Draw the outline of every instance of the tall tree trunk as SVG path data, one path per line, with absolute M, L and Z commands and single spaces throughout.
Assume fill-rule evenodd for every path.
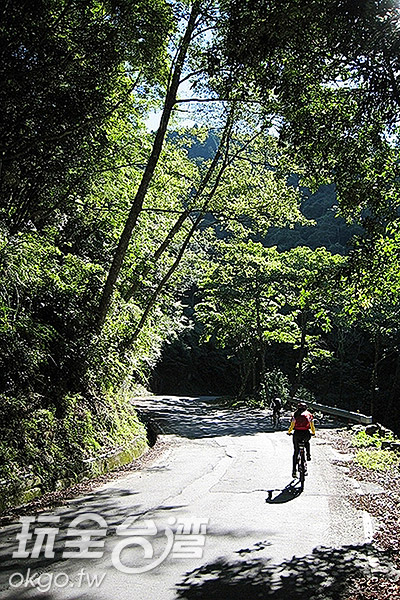
M 374 353 L 374 359 L 372 372 L 371 377 L 370 403 L 370 415 L 374 418 L 375 410 L 376 396 L 378 377 L 378 366 L 380 361 L 381 347 L 381 341 L 379 332 L 375 336 Z
M 167 92 L 159 127 L 155 137 L 151 153 L 144 172 L 135 197 L 123 231 L 120 237 L 108 275 L 99 306 L 97 328 L 101 329 L 108 313 L 115 285 L 122 267 L 135 225 L 142 208 L 144 200 L 158 163 L 171 114 L 176 101 L 181 75 L 188 50 L 200 11 L 200 1 L 196 0 L 193 4 L 187 27 L 179 48 L 169 86 Z
M 254 295 L 255 299 L 256 315 L 256 321 L 258 344 L 258 355 L 260 359 L 260 372 L 258 384 L 258 393 L 260 394 L 262 389 L 265 373 L 265 343 L 263 337 L 263 331 L 261 317 L 260 289 L 259 279 L 258 275 L 259 275 L 257 270 L 255 274 L 255 279 L 256 287 Z
M 396 363 L 396 367 L 387 404 L 386 403 L 384 414 L 384 424 L 387 425 L 391 422 L 394 421 L 400 422 L 400 411 L 399 407 L 400 387 L 400 354 L 397 350 Z
M 344 358 L 344 340 L 345 334 L 343 329 L 339 325 L 338 330 L 338 352 L 340 360 L 339 375 L 339 390 L 338 394 L 339 406 L 341 406 L 343 391 L 343 380 Z
M 300 322 L 301 334 L 299 353 L 299 358 L 297 362 L 297 371 L 295 384 L 293 390 L 293 395 L 295 395 L 298 389 L 302 382 L 302 378 L 303 364 L 306 352 L 306 343 L 307 317 L 307 312 L 305 308 L 301 312 Z
M 238 394 L 238 398 L 240 399 L 244 398 L 248 381 L 251 371 L 252 362 L 251 360 L 247 360 L 246 353 L 244 356 L 243 365 L 240 370 L 241 372 L 241 382 Z
M 183 211 L 167 235 L 154 254 L 151 260 L 151 264 L 147 264 L 142 270 L 135 273 L 134 277 L 134 281 L 124 296 L 125 302 L 131 300 L 138 290 L 140 285 L 140 279 L 146 277 L 149 273 L 154 265 L 169 246 L 176 235 L 191 212 L 190 209 Z

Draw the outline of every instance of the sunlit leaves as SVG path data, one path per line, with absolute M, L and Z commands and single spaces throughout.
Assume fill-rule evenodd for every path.
M 196 310 L 205 324 L 207 330 L 212 330 L 217 339 L 223 344 L 250 343 L 251 339 L 261 335 L 264 340 L 296 345 L 301 337 L 299 316 L 301 311 L 307 311 L 309 325 L 313 325 L 323 331 L 329 331 L 331 324 L 329 313 L 332 309 L 333 300 L 329 298 L 331 284 L 329 278 L 330 271 L 334 272 L 343 259 L 322 249 L 313 252 L 307 248 L 299 248 L 281 254 L 274 248 L 263 248 L 261 244 L 237 242 L 219 246 L 223 253 L 218 264 L 211 267 L 207 277 L 203 282 L 203 292 L 204 300 Z
M 166 58 L 167 35 L 172 25 L 169 5 L 161 0 L 146 2 L 123 0 L 116 2 L 93 0 L 89 2 L 54 0 L 34 0 L 27 5 L 12 2 L 4 13 L 1 30 L 2 95 L 0 99 L 2 118 L 2 163 L 0 197 L 2 216 L 14 232 L 33 224 L 38 228 L 45 226 L 47 222 L 57 220 L 57 211 L 68 212 L 75 197 L 86 192 L 96 170 L 113 147 L 114 140 L 108 139 L 107 128 L 113 113 L 133 108 L 131 116 L 141 111 L 130 103 L 132 88 L 155 82 L 162 73 Z

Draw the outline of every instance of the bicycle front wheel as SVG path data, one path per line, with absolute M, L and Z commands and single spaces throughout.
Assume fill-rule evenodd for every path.
M 302 448 L 299 453 L 298 464 L 298 469 L 301 488 L 302 491 L 304 489 L 304 485 L 306 469 L 306 465 L 305 452 L 303 448 Z

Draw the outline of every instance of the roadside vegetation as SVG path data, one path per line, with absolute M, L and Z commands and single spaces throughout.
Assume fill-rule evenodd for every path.
M 349 469 L 349 476 L 365 484 L 377 486 L 377 492 L 357 494 L 350 497 L 351 502 L 360 510 L 367 511 L 374 519 L 374 533 L 372 544 L 376 550 L 385 552 L 398 570 L 400 567 L 400 452 L 381 448 L 387 444 L 398 444 L 399 440 L 388 429 L 378 426 L 368 426 L 360 430 L 360 426 L 354 426 L 353 431 L 343 431 L 330 439 L 340 451 L 345 453 L 346 459 L 340 462 Z M 343 596 L 345 600 L 391 600 L 400 596 L 400 581 L 382 572 L 377 572 L 373 577 L 357 577 L 349 581 L 347 593 Z M 351 458 L 346 457 L 350 454 Z
M 356 434 L 352 440 L 352 445 L 358 449 L 355 459 L 359 464 L 367 469 L 381 471 L 394 469 L 400 465 L 400 453 L 389 449 L 382 449 L 382 445 L 388 442 L 396 442 L 392 432 L 388 431 L 383 435 L 377 432 L 372 435 L 369 435 L 363 430 Z

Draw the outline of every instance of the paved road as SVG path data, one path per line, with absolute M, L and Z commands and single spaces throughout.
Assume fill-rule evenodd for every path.
M 159 419 L 166 448 L 156 460 L 140 472 L 135 472 L 102 486 L 84 498 L 79 498 L 30 525 L 31 540 L 21 543 L 21 558 L 10 559 L 18 545 L 16 537 L 21 525 L 9 526 L 1 531 L 0 559 L 2 563 L 0 598 L 17 598 L 133 600 L 192 598 L 240 598 L 244 597 L 299 598 L 336 597 L 347 575 L 376 560 L 369 555 L 368 539 L 371 534 L 371 522 L 367 515 L 355 509 L 349 501 L 349 495 L 365 491 L 334 462 L 339 457 L 321 430 L 313 442 L 313 455 L 303 494 L 291 477 L 291 440 L 284 431 L 272 432 L 269 419 L 263 411 L 229 410 L 222 408 L 214 398 L 157 397 L 135 401 L 141 411 Z M 88 551 L 100 553 L 98 558 L 66 557 L 66 552 L 78 552 L 76 546 L 69 546 L 84 527 L 95 530 L 89 539 L 98 541 L 99 547 L 90 547 Z M 49 544 L 47 555 L 32 556 L 33 543 L 37 544 L 44 527 L 51 533 L 57 526 L 53 558 Z M 71 522 L 77 517 L 85 518 L 89 512 L 97 521 Z M 73 537 L 73 524 L 78 530 Z

